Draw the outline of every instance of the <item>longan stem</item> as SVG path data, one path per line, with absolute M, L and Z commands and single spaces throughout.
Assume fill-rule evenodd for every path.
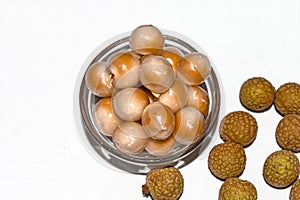
M 145 183 L 143 186 L 142 184 L 142 192 L 144 197 L 148 197 L 150 194 L 150 192 L 148 187 Z

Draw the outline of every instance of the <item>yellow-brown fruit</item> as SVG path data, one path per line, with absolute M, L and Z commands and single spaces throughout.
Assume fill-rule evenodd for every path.
M 165 167 L 167 168 L 157 169 L 152 170 L 147 174 L 146 179 L 146 184 L 142 186 L 142 191 L 144 196 L 148 197 L 149 195 L 154 200 L 178 200 L 181 195 L 183 191 L 184 181 L 183 177 L 179 170 L 177 168 L 173 167 Z
M 300 115 L 300 86 L 298 83 L 288 82 L 290 83 L 286 83 L 280 86 L 276 92 L 274 101 L 275 107 L 279 113 L 283 115 L 292 114 L 296 114 Z
M 265 161 L 263 168 L 263 176 L 265 180 L 269 185 L 274 187 L 277 188 L 284 188 L 289 186 L 298 178 L 299 174 L 299 167 L 300 169 L 299 161 L 296 155 L 290 151 L 284 150 L 278 150 L 269 155 Z
M 238 177 L 244 170 L 246 165 L 246 155 L 244 150 L 242 146 L 239 144 L 232 142 L 224 142 L 226 143 L 222 143 L 218 144 L 212 148 L 209 154 L 208 161 L 208 166 L 212 174 L 216 176 L 217 178 L 225 180 L 226 179 L 234 177 Z
M 291 188 L 290 193 L 290 197 L 289 195 L 290 200 L 300 200 L 300 179 L 299 179 L 295 182 L 294 182 Z
M 252 111 L 259 112 L 263 111 L 269 108 L 272 104 L 274 99 L 275 93 L 275 89 L 271 83 L 269 81 L 262 77 L 255 77 L 247 80 L 243 83 L 240 89 L 239 97 L 241 102 L 244 107 Z
M 289 150 L 295 152 L 300 152 L 300 115 L 293 114 L 289 114 L 285 116 L 279 121 L 279 122 L 276 129 L 276 139 L 279 145 L 282 149 Z
M 246 180 L 242 180 L 238 178 L 230 178 L 226 180 L 222 185 L 219 192 L 219 200 L 240 200 L 238 199 L 245 200 L 256 200 L 257 198 L 257 191 L 254 185 L 250 182 Z
M 230 141 L 241 144 L 244 148 L 245 147 L 252 143 L 256 137 L 257 133 L 258 127 L 256 120 L 252 115 L 246 112 L 242 111 L 235 111 L 226 115 L 221 122 L 219 131 L 220 133 L 221 138 L 225 141 Z

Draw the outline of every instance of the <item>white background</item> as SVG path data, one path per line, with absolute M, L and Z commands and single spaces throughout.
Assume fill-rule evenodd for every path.
M 221 78 L 224 91 L 224 105 L 225 113 L 237 110 L 245 110 L 240 104 L 238 98 L 239 88 L 243 81 L 254 76 L 266 77 L 277 89 L 281 84 L 292 81 L 300 83 L 300 0 L 261 0 L 243 1 L 237 0 L 221 1 L 211 0 L 157 1 L 128 0 L 124 1 L 108 0 L 104 1 L 90 0 L 0 0 L 0 175 L 0 199 L 13 200 L 21 200 L 25 199 L 38 200 L 58 199 L 71 200 L 142 199 L 141 186 L 145 180 L 145 176 L 117 172 L 101 165 L 89 155 L 81 143 L 76 131 L 73 115 L 73 93 L 77 75 L 84 61 L 95 48 L 110 37 L 123 32 L 132 30 L 141 24 L 152 24 L 158 27 L 175 31 L 185 35 L 200 45 L 212 59 Z M 265 158 L 272 152 L 279 149 L 274 136 L 276 126 L 281 117 L 273 108 L 263 113 L 251 113 L 256 117 L 259 128 L 257 137 L 253 144 L 245 150 L 247 155 L 247 166 L 240 178 L 249 180 L 257 187 L 259 199 L 288 199 L 289 188 L 281 190 L 272 188 L 265 183 L 262 176 L 262 169 Z M 211 175 L 207 167 L 207 156 L 196 160 L 181 170 L 185 179 L 185 187 L 181 200 L 205 199 L 210 200 L 217 199 L 219 187 L 223 183 Z M 215 143 L 222 142 L 219 138 Z

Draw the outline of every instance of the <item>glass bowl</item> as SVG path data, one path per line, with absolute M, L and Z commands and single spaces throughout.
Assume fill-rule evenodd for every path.
M 205 123 L 206 125 L 203 137 L 198 141 L 188 146 L 176 145 L 175 149 L 168 155 L 161 157 L 154 156 L 145 151 L 136 155 L 130 155 L 123 153 L 116 148 L 110 137 L 101 134 L 96 124 L 93 112 L 95 105 L 100 98 L 91 93 L 86 86 L 85 77 L 88 68 L 94 63 L 100 61 L 105 61 L 113 54 L 117 52 L 130 49 L 129 42 L 130 32 L 126 32 L 109 39 L 94 50 L 83 64 L 77 78 L 74 93 L 74 114 L 76 126 L 78 130 L 79 136 L 83 144 L 90 154 L 99 162 L 115 170 L 137 174 L 146 174 L 149 170 L 169 166 L 174 166 L 179 168 L 185 166 L 197 158 L 205 149 L 215 134 L 218 122 L 221 104 L 220 83 L 216 70 L 211 60 L 201 47 L 191 40 L 183 35 L 169 30 L 161 30 L 165 40 L 165 47 L 172 46 L 179 48 L 185 54 L 192 52 L 200 52 L 208 57 L 212 68 L 209 76 L 200 86 L 206 90 L 210 100 L 208 113 L 205 117 Z

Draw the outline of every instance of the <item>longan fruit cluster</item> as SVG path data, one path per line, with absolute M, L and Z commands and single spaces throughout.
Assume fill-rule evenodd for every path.
M 276 90 L 270 81 L 263 77 L 254 77 L 245 81 L 240 87 L 239 96 L 240 103 L 249 111 L 258 113 L 267 111 L 274 105 L 277 112 L 283 117 L 277 125 L 275 134 L 277 142 L 281 149 L 270 154 L 265 160 L 262 172 L 263 177 L 267 184 L 275 188 L 286 188 L 293 185 L 290 192 L 290 199 L 293 200 L 300 194 L 295 188 L 299 188 L 299 171 L 300 167 L 299 160 L 295 153 L 300 152 L 300 85 L 297 83 L 289 82 L 282 85 Z M 246 180 L 240 180 L 239 178 L 246 166 L 246 154 L 244 150 L 239 152 L 232 147 L 226 146 L 238 146 L 243 149 L 251 145 L 254 141 L 256 137 L 258 129 L 257 121 L 249 112 L 243 111 L 233 111 L 224 116 L 220 124 L 219 130 L 220 138 L 225 142 L 215 145 L 211 150 L 208 159 L 208 166 L 212 174 L 216 177 L 224 181 L 219 192 L 219 199 L 238 199 L 246 192 L 248 196 L 252 195 L 251 199 L 257 199 L 257 192 L 252 189 L 245 188 L 238 192 L 238 188 L 243 188 L 242 182 L 249 182 L 250 188 L 256 188 L 253 184 Z M 242 157 L 245 158 L 245 163 L 237 161 Z M 226 188 L 227 198 L 224 192 L 224 188 Z M 238 166 L 233 166 L 233 162 Z M 236 169 L 241 169 L 238 173 Z M 228 183 L 230 179 L 231 184 Z M 236 159 L 234 162 L 232 159 Z

